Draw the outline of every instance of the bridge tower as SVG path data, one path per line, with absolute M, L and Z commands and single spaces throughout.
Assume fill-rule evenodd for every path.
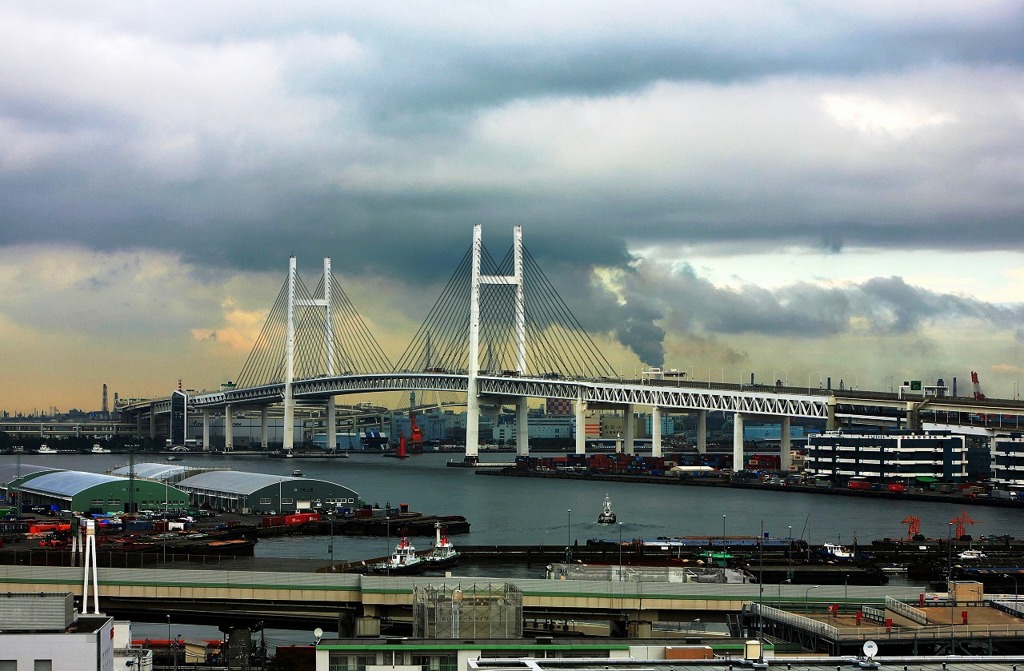
M 289 267 L 287 297 L 287 324 L 286 329 L 283 442 L 283 449 L 289 453 L 294 447 L 294 427 L 295 405 L 293 393 L 293 385 L 295 374 L 295 338 L 296 310 L 300 308 L 323 308 L 325 316 L 323 321 L 326 362 L 325 372 L 329 377 L 334 375 L 335 346 L 334 333 L 332 328 L 331 277 L 331 258 L 325 257 L 323 261 L 323 298 L 296 298 L 298 278 L 296 258 L 293 254 L 289 259 Z M 336 400 L 332 395 L 327 402 L 327 438 L 329 447 L 333 447 L 336 442 Z
M 481 286 L 486 284 L 511 285 L 515 287 L 514 312 L 514 331 L 517 374 L 526 373 L 526 323 L 523 278 L 522 226 L 514 226 L 513 259 L 513 275 L 483 275 L 481 271 L 482 229 L 480 225 L 475 225 L 473 231 L 469 334 L 470 338 L 467 395 L 466 461 L 475 462 L 479 454 L 479 420 L 481 409 L 478 382 L 480 367 L 480 300 Z M 517 401 L 517 454 L 526 454 L 528 445 L 527 424 L 527 399 L 523 397 Z

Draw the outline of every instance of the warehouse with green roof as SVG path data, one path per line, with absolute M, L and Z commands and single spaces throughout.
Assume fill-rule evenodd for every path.
M 190 494 L 194 505 L 238 513 L 279 514 L 298 512 L 324 512 L 341 508 L 356 508 L 360 503 L 358 494 L 345 486 L 323 480 L 298 476 L 286 476 L 234 471 L 211 471 L 186 478 L 178 483 L 177 487 Z
M 6 483 L 8 500 L 23 507 L 27 505 L 40 505 L 49 508 L 88 514 L 99 514 L 129 512 L 145 509 L 185 509 L 188 505 L 188 495 L 179 489 L 159 482 L 78 471 L 58 470 L 41 470 L 15 477 Z

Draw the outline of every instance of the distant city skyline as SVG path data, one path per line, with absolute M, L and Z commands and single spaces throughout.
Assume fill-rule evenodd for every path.
M 967 386 L 973 369 L 988 396 L 1017 397 L 1024 377 L 1024 58 L 1020 36 L 1024 7 L 1014 1 L 903 3 L 868 1 L 821 6 L 776 2 L 602 2 L 517 5 L 250 2 L 144 4 L 125 2 L 15 3 L 0 7 L 0 341 L 5 345 L 0 408 L 16 414 L 49 407 L 99 409 L 102 384 L 124 397 L 163 396 L 178 386 L 207 391 L 237 377 L 296 254 L 302 277 L 314 283 L 324 255 L 387 355 L 397 359 L 470 245 L 473 224 L 482 224 L 484 244 L 499 259 L 510 246 L 513 225 L 522 225 L 526 247 L 605 355 L 625 377 L 646 366 L 673 367 L 699 379 L 783 378 L 796 387 L 831 376 L 834 384 L 884 390 L 891 381 L 943 379 Z

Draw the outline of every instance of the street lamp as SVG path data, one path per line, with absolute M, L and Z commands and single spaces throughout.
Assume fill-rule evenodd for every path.
M 1016 603 L 1018 599 L 1018 583 L 1016 577 L 1007 573 L 1008 574 L 1003 574 L 1003 576 L 1012 580 L 1014 584 L 1014 609 L 1016 612 Z
M 567 537 L 567 542 L 566 555 L 567 563 L 571 561 L 572 556 L 571 525 L 571 509 L 568 509 Z
M 787 581 L 791 583 L 793 576 L 792 549 L 793 549 L 792 525 L 788 526 L 787 549 L 787 561 L 788 565 L 787 572 Z
M 622 576 L 622 531 L 623 523 L 619 522 L 618 525 L 619 536 L 618 559 L 618 578 L 621 583 Z
M 805 590 L 805 603 L 808 601 L 809 597 L 809 591 L 820 588 L 817 584 L 813 586 L 809 587 Z
M 949 654 L 952 655 L 955 651 L 955 607 L 954 594 L 952 582 L 952 538 L 953 522 L 948 523 L 948 565 L 947 586 L 948 598 L 950 610 L 951 623 L 950 632 L 950 643 Z
M 722 514 L 722 519 L 723 531 L 722 536 L 723 540 L 722 542 L 724 548 L 726 544 L 726 514 Z
M 780 608 L 781 606 L 781 586 L 784 584 L 791 584 L 792 582 L 791 578 L 786 578 L 778 583 L 777 588 L 778 586 L 778 594 L 777 603 Z
M 390 576 L 390 555 L 391 551 L 390 544 L 390 517 L 386 515 L 386 548 L 385 559 L 387 566 L 386 572 L 387 576 Z

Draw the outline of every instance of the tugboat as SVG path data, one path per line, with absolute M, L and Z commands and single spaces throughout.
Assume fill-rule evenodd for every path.
M 435 522 L 435 543 L 431 551 L 422 557 L 426 564 L 426 570 L 448 568 L 457 565 L 461 557 L 461 553 L 456 550 L 446 534 L 442 533 L 442 528 L 440 522 Z
M 426 560 L 417 555 L 414 547 L 404 535 L 399 541 L 392 554 L 387 560 L 366 566 L 364 573 L 368 575 L 417 575 L 429 566 Z
M 617 520 L 615 513 L 612 510 L 610 498 L 606 493 L 603 504 L 603 509 L 598 518 L 598 524 L 615 524 Z

